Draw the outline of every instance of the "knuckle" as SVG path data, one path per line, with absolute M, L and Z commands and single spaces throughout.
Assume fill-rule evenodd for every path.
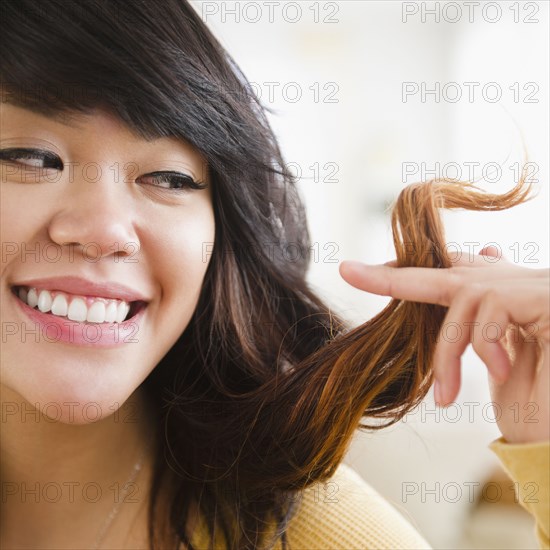
M 487 288 L 486 288 L 483 294 L 482 299 L 483 302 L 486 307 L 490 307 L 493 303 L 494 304 L 503 300 L 509 292 L 502 288 L 492 286 Z
M 459 273 L 454 270 L 446 270 L 446 284 L 441 288 L 439 298 L 439 304 L 450 304 L 452 300 L 457 294 L 463 286 L 463 279 L 460 273 Z
M 483 359 L 484 355 L 484 348 L 483 343 L 480 338 L 474 338 L 472 342 L 472 347 L 474 351 L 479 357 Z
M 475 282 L 470 282 L 460 287 L 457 292 L 457 298 L 461 301 L 470 302 L 479 300 L 483 296 L 488 292 L 488 288 L 486 284 L 477 281 Z

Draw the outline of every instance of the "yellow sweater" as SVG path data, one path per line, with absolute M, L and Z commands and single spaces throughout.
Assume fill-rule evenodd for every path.
M 408 549 L 431 549 L 430 545 L 402 515 L 348 465 L 341 463 L 330 481 L 325 484 L 317 484 L 305 490 L 298 512 L 291 521 L 287 531 L 290 550 Z M 550 548 L 550 515 L 549 504 L 550 442 L 530 444 L 510 444 L 500 437 L 488 446 L 500 459 L 504 468 L 516 483 L 519 501 L 536 519 L 536 532 L 541 548 Z M 210 547 L 202 518 L 191 541 L 197 550 L 206 550 Z M 537 499 L 526 498 L 525 489 L 529 492 L 533 482 L 538 486 Z M 224 550 L 226 546 L 216 542 L 215 550 Z M 279 550 L 283 547 L 279 542 L 275 550 Z

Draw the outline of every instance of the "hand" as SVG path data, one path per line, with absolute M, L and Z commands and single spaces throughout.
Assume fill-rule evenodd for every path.
M 489 260 L 486 256 L 496 256 L 495 248 L 481 250 L 480 255 L 463 255 L 450 269 L 396 267 L 395 261 L 373 266 L 347 261 L 340 263 L 340 274 L 352 286 L 372 293 L 409 301 L 438 304 L 448 308 L 435 350 L 433 360 L 435 401 L 441 405 L 448 405 L 454 401 L 460 389 L 461 371 L 461 357 L 469 343 L 488 368 L 491 394 L 497 410 L 498 425 L 506 441 L 513 443 L 544 441 L 549 440 L 550 269 L 531 269 L 515 265 L 502 258 Z M 451 325 L 463 329 L 451 340 L 445 337 L 445 329 Z

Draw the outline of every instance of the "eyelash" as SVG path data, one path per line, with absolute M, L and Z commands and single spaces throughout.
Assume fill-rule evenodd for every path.
M 35 160 L 49 161 L 51 163 L 58 161 L 57 166 L 46 166 L 40 167 L 32 166 L 28 166 L 28 168 L 32 168 L 47 169 L 51 168 L 56 169 L 64 169 L 61 160 L 55 154 L 46 151 L 27 149 L 13 148 L 11 149 L 6 149 L 0 150 L 0 160 L 14 161 L 18 159 Z
M 53 169 L 62 170 L 64 166 L 60 158 L 56 155 L 48 151 L 18 148 L 0 150 L 0 161 L 9 161 L 13 162 L 18 159 L 35 160 L 52 163 L 51 167 L 46 165 L 40 167 L 25 165 L 29 168 L 48 169 Z M 203 182 L 197 182 L 190 176 L 186 174 L 172 171 L 155 171 L 141 177 L 152 177 L 158 181 L 166 182 L 170 185 L 174 184 L 174 187 L 160 187 L 168 191 L 173 191 L 177 192 L 189 189 L 203 190 L 208 186 Z

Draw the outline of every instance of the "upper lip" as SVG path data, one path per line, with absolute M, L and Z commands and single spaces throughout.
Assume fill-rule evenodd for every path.
M 124 285 L 114 282 L 102 282 L 92 281 L 76 276 L 50 277 L 49 278 L 33 279 L 16 283 L 12 286 L 25 286 L 33 288 L 49 290 L 57 290 L 76 295 L 100 297 L 122 300 L 127 302 L 140 301 L 148 302 L 149 300 L 141 293 Z

